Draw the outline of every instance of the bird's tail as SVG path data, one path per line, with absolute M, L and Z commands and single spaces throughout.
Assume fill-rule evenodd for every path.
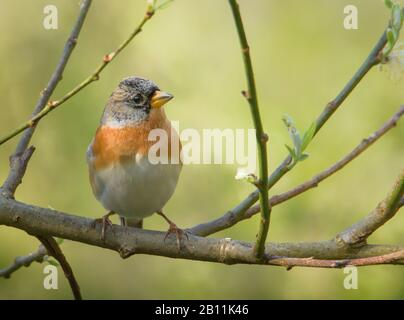
M 142 229 L 143 227 L 143 219 L 131 218 L 129 218 L 121 217 L 121 224 L 122 226 L 126 226 L 138 228 Z

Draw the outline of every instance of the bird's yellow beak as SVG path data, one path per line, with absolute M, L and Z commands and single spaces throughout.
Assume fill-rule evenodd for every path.
M 166 103 L 173 98 L 173 95 L 170 94 L 162 91 L 156 90 L 151 99 L 151 103 L 150 103 L 152 108 L 159 108 L 163 106 Z

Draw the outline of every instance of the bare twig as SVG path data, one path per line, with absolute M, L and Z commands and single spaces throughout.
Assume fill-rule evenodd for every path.
M 399 251 L 383 255 L 363 258 L 352 259 L 330 260 L 325 260 L 309 258 L 293 258 L 281 257 L 269 258 L 268 263 L 272 265 L 283 266 L 289 269 L 296 266 L 301 267 L 331 268 L 342 268 L 348 266 L 367 266 L 385 264 L 393 264 L 399 261 L 404 259 L 404 250 Z
M 53 237 L 47 236 L 36 235 L 39 241 L 41 241 L 42 245 L 46 248 L 48 255 L 52 256 L 58 261 L 64 272 L 64 274 L 69 283 L 75 299 L 78 300 L 82 300 L 82 298 L 79 285 L 75 277 L 72 269 L 59 246 Z
M 41 244 L 36 252 L 30 254 L 26 256 L 24 256 L 16 257 L 13 263 L 9 266 L 3 269 L 0 269 L 0 277 L 9 278 L 10 278 L 11 274 L 16 271 L 22 267 L 26 267 L 30 266 L 32 262 L 37 262 L 42 263 L 44 259 L 44 258 L 47 254 L 45 247 Z
M 385 199 L 379 203 L 377 207 L 367 216 L 341 233 L 337 235 L 337 239 L 343 243 L 350 246 L 356 245 L 360 246 L 364 244 L 367 238 L 381 226 L 393 217 L 400 208 L 400 202 L 404 194 L 404 169 L 397 179 L 391 191 Z
M 330 167 L 315 176 L 311 179 L 284 193 L 271 197 L 269 201 L 271 206 L 275 206 L 288 200 L 308 190 L 317 186 L 321 182 L 333 174 L 337 172 L 365 151 L 369 147 L 391 129 L 394 128 L 401 117 L 404 113 L 404 106 L 401 106 L 397 113 L 396 113 L 379 129 L 366 138 L 362 140 L 360 144 L 356 146 L 353 150 L 339 161 Z M 252 216 L 260 211 L 260 205 L 255 205 L 243 213 L 245 214 L 237 214 L 232 211 L 228 212 L 222 216 L 206 223 L 200 224 L 189 229 L 191 233 L 202 236 L 206 236 L 231 227 L 240 221 L 251 218 Z
M 29 161 L 35 149 L 33 146 L 32 146 L 24 150 L 21 154 L 15 153 L 10 157 L 10 171 L 8 176 L 3 185 L 0 189 L 0 191 L 4 196 L 13 198 L 17 188 L 21 183 L 27 167 Z
M 147 21 L 149 21 L 154 14 L 156 9 L 151 5 L 149 5 L 145 14 L 141 22 L 129 36 L 112 52 L 104 56 L 100 65 L 83 81 L 61 98 L 57 100 L 48 102 L 51 92 L 48 95 L 48 86 L 45 90 L 46 98 L 41 99 L 41 103 L 44 102 L 41 108 L 37 108 L 39 112 L 35 112 L 33 117 L 13 131 L 0 139 L 0 145 L 6 142 L 25 130 L 33 127 L 45 116 L 56 108 L 61 105 L 79 92 L 93 82 L 98 80 L 101 73 L 108 64 L 117 57 L 120 52 L 131 42 L 133 38 L 141 32 L 143 27 Z
M 259 179 L 256 185 L 258 188 L 260 203 L 262 210 L 261 218 L 254 252 L 257 257 L 262 257 L 265 250 L 265 243 L 269 229 L 271 209 L 268 200 L 268 165 L 267 146 L 268 136 L 264 131 L 260 115 L 254 76 L 250 54 L 250 50 L 246 36 L 241 16 L 238 4 L 235 0 L 229 0 L 240 42 L 245 69 L 248 87 L 248 92 L 242 92 L 249 104 L 256 132 L 256 136 L 258 148 L 259 170 Z
M 252 254 L 253 244 L 235 240 L 207 238 L 190 235 L 187 241 L 182 242 L 181 250 L 178 249 L 175 237 L 170 237 L 164 242 L 165 232 L 159 232 L 118 226 L 114 225 L 107 229 L 104 240 L 100 239 L 101 226 L 97 225 L 94 229 L 93 220 L 82 216 L 76 216 L 45 208 L 24 204 L 15 200 L 0 196 L 0 224 L 9 226 L 24 230 L 33 235 L 48 235 L 80 242 L 117 251 L 124 259 L 134 254 L 146 254 L 176 258 L 232 264 L 238 263 L 249 264 L 269 264 L 270 258 L 275 257 L 309 258 L 325 260 L 333 260 L 356 259 L 380 256 L 404 250 L 404 246 L 396 245 L 366 245 L 359 248 L 349 248 L 341 245 L 335 240 L 322 241 L 309 243 L 268 243 L 266 247 L 266 255 L 269 259 L 258 259 Z M 404 259 L 394 261 L 395 264 L 404 264 Z

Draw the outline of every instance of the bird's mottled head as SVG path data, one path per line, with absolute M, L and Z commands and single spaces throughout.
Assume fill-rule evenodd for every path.
M 104 113 L 103 120 L 112 120 L 120 122 L 127 120 L 136 122 L 147 119 L 150 113 L 154 109 L 158 109 L 174 97 L 171 94 L 161 91 L 158 86 L 151 81 L 140 77 L 134 76 L 123 79 L 111 95 Z

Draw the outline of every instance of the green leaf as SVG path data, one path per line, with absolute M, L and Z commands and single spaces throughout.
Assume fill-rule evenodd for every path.
M 154 7 L 156 11 L 162 9 L 166 9 L 164 8 L 169 7 L 167 6 L 175 0 L 167 0 L 161 3 L 161 4 L 157 6 L 157 2 L 158 2 L 157 0 L 155 4 Z
M 391 9 L 393 5 L 393 1 L 391 0 L 384 0 L 385 5 L 389 8 Z
M 387 43 L 384 49 L 383 50 L 383 56 L 384 58 L 388 56 L 391 51 L 392 51 L 395 44 L 394 36 L 394 32 L 392 28 L 387 28 L 386 33 L 387 39 Z
M 398 38 L 398 36 L 397 29 L 396 31 L 393 27 L 388 34 L 387 33 L 389 43 L 394 47 L 395 44 Z
M 301 146 L 302 152 L 304 151 L 312 140 L 316 131 L 316 122 L 313 122 L 311 125 L 304 134 L 302 140 L 302 144 Z
M 294 149 L 293 149 L 288 145 L 285 144 L 285 146 L 289 152 L 294 162 L 297 162 L 298 161 L 297 156 Z
M 292 136 L 292 140 L 294 144 L 295 150 L 297 155 L 300 155 L 302 150 L 301 145 L 302 147 L 302 141 L 299 132 L 294 127 L 295 131 L 294 129 L 291 134 Z
M 309 156 L 309 154 L 305 153 L 303 154 L 299 157 L 299 161 L 303 161 L 307 159 Z
M 64 242 L 64 239 L 62 238 L 55 238 L 55 240 L 59 246 L 60 245 Z
M 282 119 L 284 123 L 287 128 L 291 127 L 295 127 L 294 126 L 293 118 L 287 114 L 284 114 L 282 117 Z
M 398 34 L 402 26 L 403 21 L 402 20 L 401 9 L 399 5 L 397 4 L 395 4 L 392 9 L 392 24 L 394 28 L 394 29 L 397 33 L 397 37 L 398 39 Z
M 46 260 L 47 263 L 54 266 L 59 266 L 59 264 L 55 259 L 48 257 Z
M 296 156 L 300 155 L 302 149 L 301 147 L 302 143 L 301 138 L 299 132 L 295 126 L 292 117 L 286 114 L 282 118 L 288 130 L 290 136 L 293 142 Z
M 257 178 L 255 175 L 248 175 L 246 179 L 246 181 L 252 184 L 256 184 L 258 179 Z

